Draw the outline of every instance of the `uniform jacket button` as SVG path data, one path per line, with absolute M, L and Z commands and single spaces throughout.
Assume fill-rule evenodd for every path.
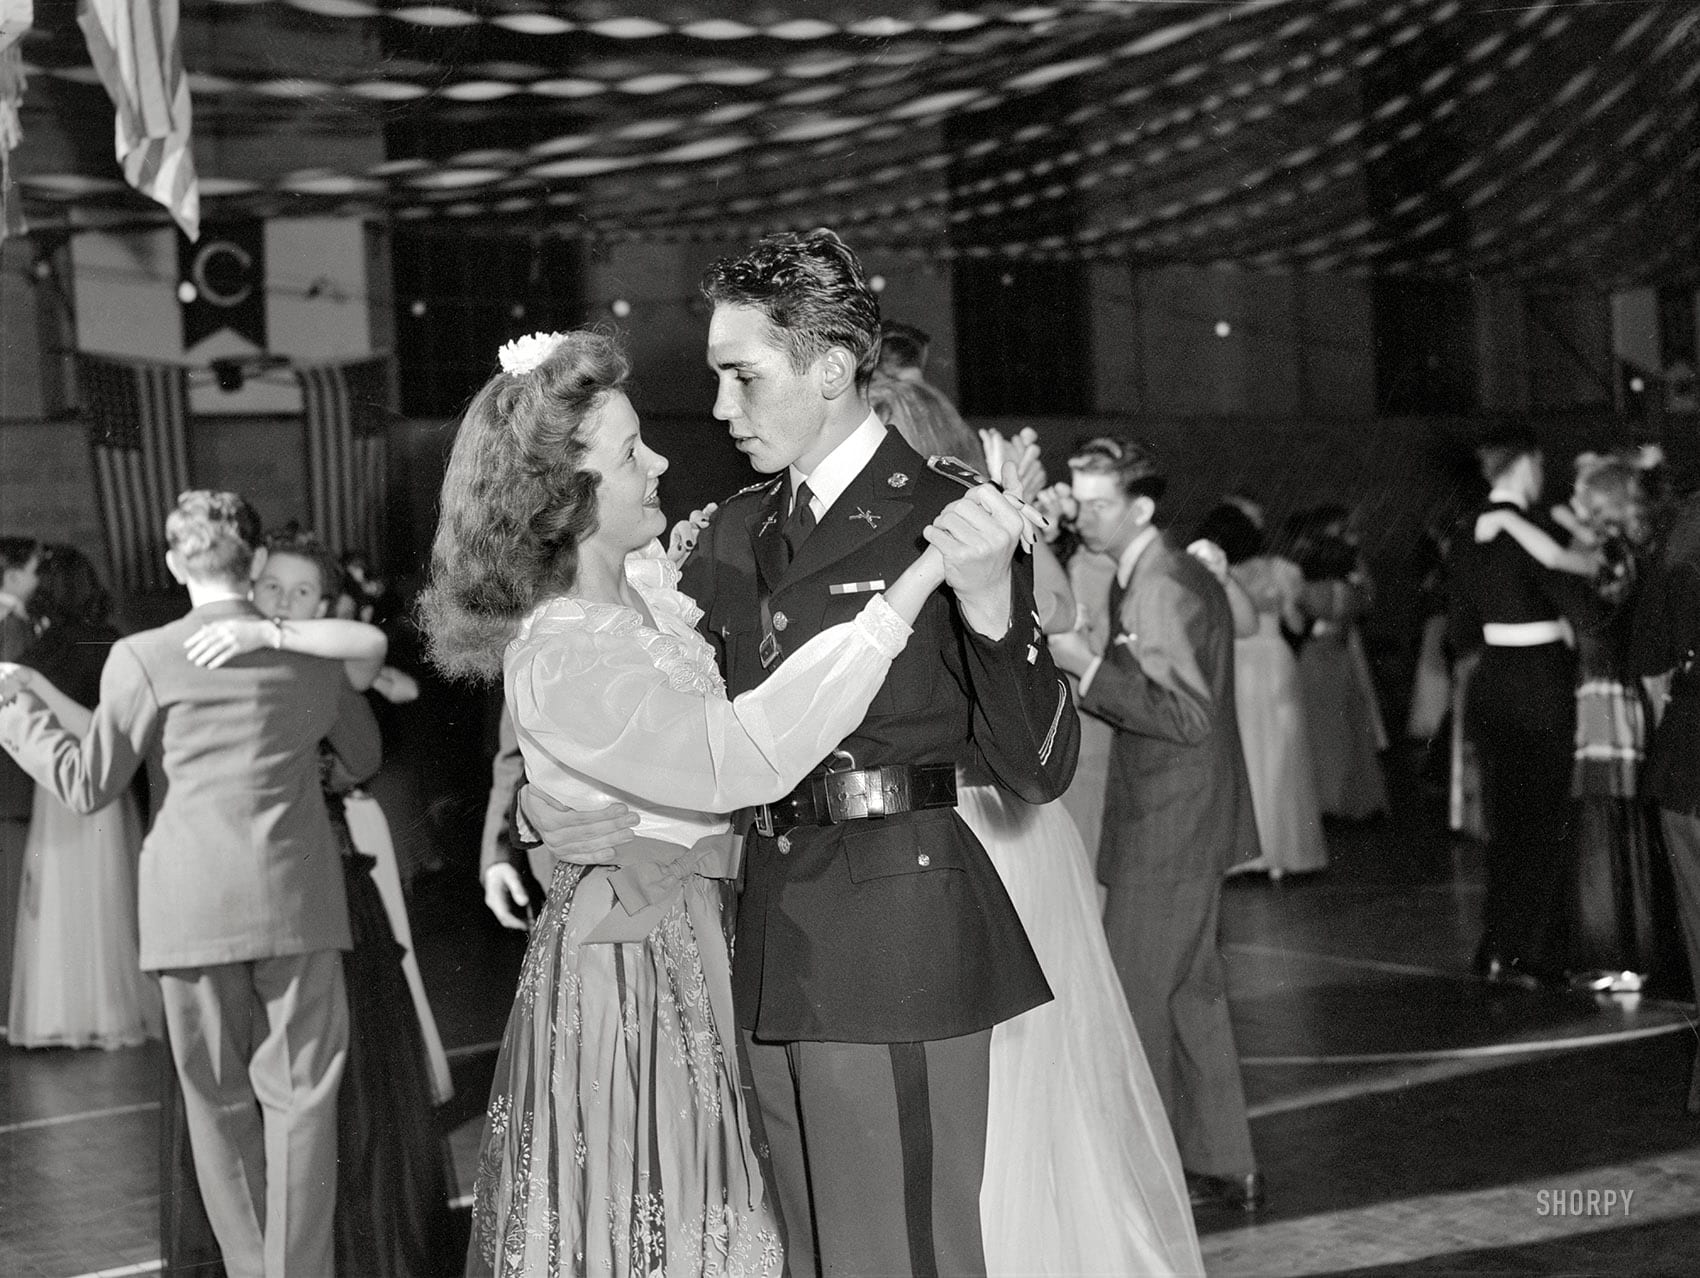
M 789 623 L 789 617 L 782 611 L 777 611 L 773 616 L 772 624 L 775 630 L 780 631 L 784 631 L 787 627 Z
M 917 856 L 917 862 L 919 866 L 924 868 L 929 866 L 931 861 L 930 854 L 922 853 Z
M 777 837 L 777 849 L 782 854 L 788 854 L 791 849 L 791 839 L 788 834 L 784 834 Z

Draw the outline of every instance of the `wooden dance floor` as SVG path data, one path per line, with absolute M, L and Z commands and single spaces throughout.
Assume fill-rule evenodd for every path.
M 1329 831 L 1333 864 L 1322 874 L 1271 884 L 1260 877 L 1230 881 L 1224 914 L 1233 1003 L 1257 1148 L 1271 1203 L 1254 1221 L 1218 1208 L 1198 1217 L 1210 1275 L 1691 1274 L 1700 1251 L 1700 1123 L 1681 1112 L 1697 1025 L 1693 1006 L 1652 999 L 1517 991 L 1481 985 L 1467 974 L 1479 914 L 1481 853 L 1438 834 L 1430 800 L 1396 783 L 1397 817 Z M 156 1046 L 109 1053 L 0 1049 L 0 1276 L 13 1278 L 157 1272 L 157 1093 L 161 1062 Z M 415 891 L 414 926 L 422 965 L 454 1067 L 458 1096 L 439 1114 L 455 1163 L 464 1221 L 484 1100 L 523 942 L 488 923 L 471 870 L 463 865 L 422 878 Z

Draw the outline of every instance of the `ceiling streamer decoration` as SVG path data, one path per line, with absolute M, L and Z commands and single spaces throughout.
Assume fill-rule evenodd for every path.
M 1352 273 L 1690 280 L 1700 271 L 1700 9 L 1688 0 L 1531 0 L 1511 7 L 1447 0 L 1085 0 L 1049 4 L 823 0 L 462 0 L 428 5 L 372 0 L 182 0 L 183 53 L 207 200 L 219 219 L 314 214 L 392 218 L 445 233 L 581 237 L 597 242 L 734 242 L 786 227 L 833 224 L 855 243 L 928 260 L 1099 258 Z M 99 76 L 63 15 L 69 0 L 37 0 L 36 24 L 17 46 L 29 81 L 14 168 L 34 222 L 75 227 L 149 216 L 86 133 Z

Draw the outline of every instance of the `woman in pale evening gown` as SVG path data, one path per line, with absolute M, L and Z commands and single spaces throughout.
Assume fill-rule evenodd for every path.
M 986 1160 L 980 1196 L 988 1278 L 1202 1274 L 1203 1268 L 1178 1151 L 1105 941 L 1091 861 L 1065 800 L 1030 805 L 971 767 L 959 766 L 958 812 L 985 848 L 1014 904 L 1055 996 L 1053 1000 L 994 1027 L 991 1045 Z M 952 454 L 989 473 L 1002 473 L 1005 458 L 1017 458 L 1035 490 L 1045 482 L 1030 433 L 1010 442 L 987 430 L 977 440 L 948 401 L 930 386 L 876 375 L 869 392 L 872 409 L 922 455 Z M 1046 632 L 1073 629 L 1077 610 L 1065 573 L 1042 541 L 1034 547 L 1036 600 Z
M 13 958 L 8 1037 L 13 1046 L 109 1049 L 136 1045 L 162 1034 L 162 1016 L 157 983 L 139 968 L 136 878 L 142 831 L 136 802 L 129 792 L 104 810 L 86 816 L 75 813 L 36 785 L 22 881 Z M 102 666 L 118 631 L 112 626 L 110 600 L 87 557 L 70 545 L 47 546 L 40 557 L 39 582 L 27 605 L 38 636 L 20 659 L 32 689 L 71 731 L 85 730 L 98 699 Z
M 1225 502 L 1206 516 L 1197 534 L 1220 544 L 1229 562 L 1229 573 L 1256 610 L 1256 630 L 1235 638 L 1235 706 L 1250 783 L 1261 854 L 1231 868 L 1230 873 L 1265 871 L 1271 879 L 1324 869 L 1328 863 L 1304 700 L 1295 659 L 1285 632 L 1298 632 L 1305 625 L 1300 603 L 1304 585 L 1301 568 L 1282 556 L 1265 552 L 1262 529 L 1239 502 Z
M 467 1270 L 472 1275 L 779 1275 L 784 1264 L 780 1235 L 755 1153 L 732 1027 L 727 908 L 739 852 L 724 812 L 782 797 L 863 718 L 920 606 L 942 578 L 942 561 L 932 548 L 853 620 L 824 631 L 792 654 L 761 687 L 729 702 L 710 647 L 694 628 L 701 611 L 677 589 L 678 568 L 656 539 L 666 531 L 657 489 L 666 461 L 645 446 L 623 387 L 628 365 L 611 337 L 586 331 L 535 335 L 503 347 L 502 368 L 471 402 L 459 429 L 444 484 L 430 586 L 420 604 L 435 662 L 454 675 L 503 678 L 530 785 L 555 802 L 583 810 L 620 801 L 637 817 L 636 836 L 605 865 L 560 861 L 531 937 L 491 1089 L 476 1176 Z M 524 899 L 498 866 L 487 873 L 487 898 Z M 987 489 L 962 501 L 1002 500 Z

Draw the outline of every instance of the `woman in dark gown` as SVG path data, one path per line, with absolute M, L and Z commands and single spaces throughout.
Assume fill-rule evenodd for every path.
M 1342 506 L 1324 505 L 1303 513 L 1291 522 L 1290 538 L 1283 554 L 1297 562 L 1305 578 L 1298 602 L 1308 627 L 1297 660 L 1311 747 L 1318 804 L 1324 815 L 1362 821 L 1387 811 L 1388 795 L 1379 755 L 1388 743 L 1357 623 L 1373 606 L 1374 587 L 1358 549 L 1345 531 L 1350 513 Z

